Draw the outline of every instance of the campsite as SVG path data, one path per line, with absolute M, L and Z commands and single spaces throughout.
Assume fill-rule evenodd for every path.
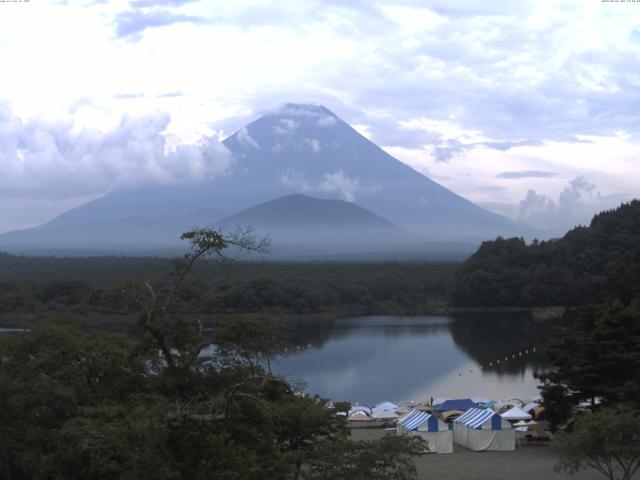
M 435 478 L 445 480 L 464 479 L 507 479 L 536 480 L 541 478 L 587 480 L 600 478 L 598 473 L 589 471 L 572 474 L 554 472 L 554 466 L 558 461 L 560 453 L 552 434 L 548 431 L 549 423 L 544 420 L 534 421 L 533 418 L 543 418 L 544 408 L 538 402 L 532 401 L 525 404 L 519 399 L 506 399 L 500 402 L 491 401 L 481 395 L 467 399 L 435 398 L 432 405 L 382 402 L 370 408 L 362 405 L 353 406 L 350 411 L 350 436 L 351 440 L 368 440 L 379 439 L 387 435 L 419 435 L 428 442 L 431 451 L 414 459 L 419 479 Z
M 454 453 L 454 444 L 473 451 L 513 451 L 526 445 L 543 445 L 552 442 L 551 424 L 545 419 L 544 410 L 539 396 L 532 398 L 525 404 L 522 400 L 512 398 L 499 401 L 488 400 L 485 396 L 477 396 L 470 398 L 461 399 L 437 398 L 424 403 L 402 402 L 398 404 L 387 401 L 381 402 L 370 408 L 363 405 L 354 405 L 345 413 L 348 425 L 353 430 L 380 428 L 389 433 L 400 435 L 419 436 L 427 442 L 427 453 Z

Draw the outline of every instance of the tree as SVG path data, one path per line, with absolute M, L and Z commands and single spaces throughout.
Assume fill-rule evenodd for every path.
M 617 409 L 602 409 L 594 413 L 581 415 L 576 421 L 571 432 L 559 436 L 562 453 L 561 459 L 556 467 L 557 471 L 563 470 L 572 473 L 586 469 L 594 469 L 610 480 L 630 480 L 640 467 L 640 414 L 637 410 Z
M 379 440 L 367 441 L 343 441 L 323 442 L 314 452 L 304 473 L 304 480 L 413 480 L 416 476 L 417 471 L 414 463 L 414 457 L 426 452 L 426 443 L 421 437 L 409 436 L 386 435 Z
M 63 320 L 42 322 L 29 332 L 2 335 L 0 345 L 0 477 L 13 480 L 90 479 L 131 480 L 135 478 L 255 480 L 298 477 L 320 443 L 345 439 L 345 421 L 322 400 L 297 393 L 285 380 L 266 371 L 256 359 L 258 349 L 271 348 L 272 354 L 278 348 L 279 336 L 256 320 L 222 328 L 205 335 L 197 318 L 182 300 L 182 283 L 200 259 L 228 260 L 225 250 L 233 247 L 261 252 L 265 245 L 245 232 L 230 237 L 205 228 L 182 235 L 192 246 L 190 253 L 176 263 L 172 276 L 165 282 L 129 283 L 121 292 L 138 307 L 140 332 L 132 338 L 117 334 L 85 332 Z
M 124 336 L 107 333 L 85 334 L 61 318 L 36 325 L 29 333 L 7 334 L 0 338 L 0 422 L 4 426 L 0 430 L 0 478 L 17 479 L 37 479 L 56 469 L 56 452 L 63 448 L 69 448 L 70 444 L 62 440 L 61 432 L 79 416 L 96 416 L 96 406 L 103 404 L 126 404 L 129 397 L 137 398 L 142 403 L 147 381 L 144 360 L 133 353 L 134 342 Z M 121 445 L 126 445 L 126 436 L 119 440 Z
M 200 259 L 209 260 L 228 261 L 234 258 L 225 252 L 231 248 L 236 256 L 241 252 L 250 252 L 265 253 L 269 243 L 267 238 L 257 239 L 250 229 L 240 229 L 229 235 L 225 235 L 213 229 L 203 228 L 184 233 L 180 238 L 189 242 L 190 250 L 183 258 L 174 260 L 174 267 L 170 280 L 160 290 L 147 280 L 144 284 L 129 283 L 121 291 L 139 310 L 139 325 L 147 335 L 151 347 L 159 349 L 168 368 L 172 371 L 183 369 L 190 369 L 198 362 L 201 351 L 213 343 L 203 338 L 198 318 L 184 318 L 181 314 L 181 308 L 185 307 L 179 302 L 178 293 L 186 278 Z
M 548 349 L 548 354 L 556 368 L 540 376 L 543 382 L 541 390 L 547 412 L 553 422 L 558 424 L 569 418 L 574 407 L 586 401 L 593 409 L 599 401 L 606 405 L 614 405 L 624 403 L 640 408 L 640 378 L 638 374 L 640 367 L 640 308 L 636 302 L 627 306 L 616 300 L 603 305 L 590 307 L 581 316 L 573 327 L 558 332 L 550 342 Z

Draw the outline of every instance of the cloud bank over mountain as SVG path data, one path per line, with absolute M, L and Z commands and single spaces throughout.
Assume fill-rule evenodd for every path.
M 0 61 L 8 75 L 0 76 L 1 99 L 11 99 L 16 116 L 26 123 L 46 113 L 52 130 L 82 103 L 113 117 L 143 118 L 160 110 L 171 116 L 171 127 L 185 144 L 192 144 L 194 134 L 231 133 L 278 104 L 289 101 L 325 105 L 394 156 L 475 202 L 507 206 L 517 218 L 519 203 L 530 188 L 555 201 L 570 180 L 581 176 L 595 185 L 602 196 L 639 196 L 640 164 L 637 160 L 640 92 L 637 75 L 640 11 L 633 3 L 525 0 L 520 2 L 448 0 L 307 1 L 284 0 L 276 3 L 253 0 L 212 4 L 203 0 L 138 0 L 115 2 L 71 0 L 57 3 L 31 2 L 27 8 L 8 6 L 0 17 Z M 544 172 L 555 172 L 555 176 L 497 177 L 501 172 Z M 33 205 L 50 195 L 45 188 L 28 199 Z M 283 143 L 293 125 L 281 125 Z M 39 218 L 45 213 L 30 209 Z M 309 142 L 310 148 L 325 148 Z M 89 175 L 87 184 L 97 181 Z
M 51 121 L 40 119 L 21 120 L 13 115 L 7 104 L 0 108 L 0 196 L 0 217 L 11 217 L 10 212 L 20 208 L 21 201 L 29 210 L 35 206 L 32 198 L 68 205 L 74 200 L 83 201 L 114 189 L 156 184 L 170 184 L 200 181 L 227 174 L 233 166 L 233 157 L 216 136 L 204 137 L 193 143 L 183 143 L 171 146 L 167 142 L 165 131 L 172 118 L 166 113 L 140 116 L 125 116 L 111 129 L 104 131 L 88 128 L 78 128 L 71 119 L 64 121 Z

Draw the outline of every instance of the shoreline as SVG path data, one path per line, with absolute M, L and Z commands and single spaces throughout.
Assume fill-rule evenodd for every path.
M 561 319 L 567 312 L 574 311 L 577 307 L 554 306 L 550 307 L 456 307 L 444 305 L 397 309 L 381 307 L 374 310 L 350 309 L 339 310 L 328 312 L 315 312 L 300 314 L 285 312 L 267 312 L 267 315 L 277 316 L 282 319 L 289 321 L 324 321 L 338 318 L 368 316 L 450 316 L 463 315 L 467 316 L 482 315 L 526 315 L 536 321 L 543 321 Z M 83 319 L 91 317 L 97 321 L 93 324 L 87 321 L 87 325 L 90 329 L 125 332 L 129 326 L 135 326 L 135 313 L 118 315 L 110 314 L 94 315 L 74 312 L 52 311 L 33 313 L 16 313 L 6 312 L 0 315 L 0 328 L 30 328 L 39 321 L 58 316 L 67 316 L 70 320 L 82 323 Z M 225 312 L 218 315 L 265 316 L 264 312 Z M 207 314 L 207 316 L 214 316 L 217 314 Z

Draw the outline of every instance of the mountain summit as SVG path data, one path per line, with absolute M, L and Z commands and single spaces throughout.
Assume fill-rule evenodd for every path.
M 527 235 L 526 227 L 477 206 L 395 159 L 324 107 L 308 105 L 286 104 L 277 111 L 263 116 L 234 133 L 223 142 L 235 159 L 232 171 L 228 175 L 188 185 L 152 186 L 111 192 L 103 197 L 64 213 L 47 224 L 32 229 L 0 236 L 0 247 L 15 250 L 28 245 L 30 250 L 74 247 L 95 240 L 91 249 L 109 246 L 110 239 L 118 238 L 118 245 L 130 244 L 134 248 L 164 248 L 177 245 L 177 238 L 189 219 L 193 225 L 215 224 L 219 220 L 261 203 L 296 193 L 323 199 L 335 199 L 353 203 L 390 222 L 424 241 L 477 241 L 498 236 Z M 340 242 L 339 229 L 332 233 L 337 247 Z M 97 239 L 90 231 L 103 232 Z
M 391 156 L 324 107 L 307 105 L 287 104 L 278 111 L 264 116 L 251 123 L 228 138 L 224 142 L 238 160 L 238 168 L 235 174 L 245 188 L 265 198 L 274 197 L 287 193 L 301 192 L 324 198 L 340 198 L 357 204 L 431 240 L 460 239 L 483 239 L 503 235 L 523 234 L 524 227 L 504 217 L 492 213 L 470 202 L 440 185 Z

